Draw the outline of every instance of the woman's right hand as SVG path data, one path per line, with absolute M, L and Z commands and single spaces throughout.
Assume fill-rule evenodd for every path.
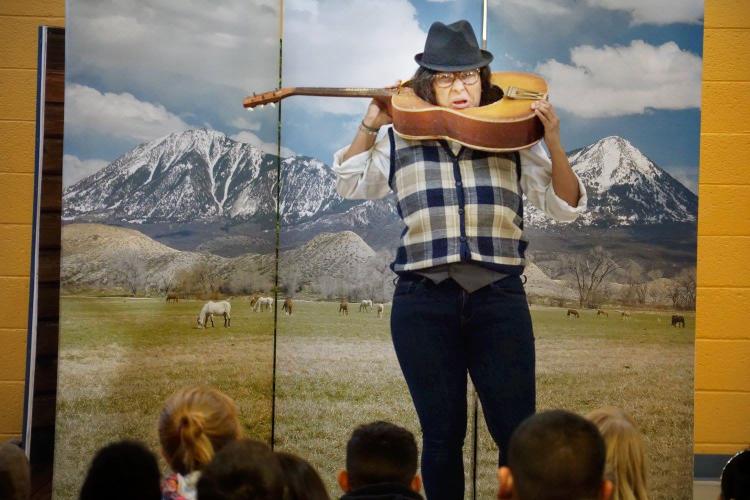
M 372 99 L 370 102 L 363 121 L 368 127 L 375 128 L 379 128 L 385 125 L 392 123 L 392 118 L 388 113 L 387 109 L 382 101 L 378 101 L 377 99 Z M 397 80 L 393 86 L 387 88 L 394 89 L 401 85 L 401 80 Z

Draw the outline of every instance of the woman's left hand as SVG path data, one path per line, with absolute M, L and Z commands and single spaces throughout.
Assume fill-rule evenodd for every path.
M 560 143 L 560 121 L 551 103 L 545 100 L 540 100 L 532 102 L 531 107 L 539 118 L 544 126 L 545 131 L 544 136 L 545 143 L 549 146 L 551 145 Z

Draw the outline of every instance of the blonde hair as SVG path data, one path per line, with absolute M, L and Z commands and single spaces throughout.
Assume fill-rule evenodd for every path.
M 215 453 L 229 443 L 241 437 L 241 429 L 236 405 L 232 399 L 215 388 L 204 386 L 192 386 L 180 389 L 168 398 L 160 415 L 158 425 L 159 439 L 166 459 L 173 470 L 181 474 L 185 474 L 201 469 L 211 461 Z
M 648 500 L 645 448 L 642 436 L 638 430 L 633 419 L 619 408 L 605 407 L 589 412 L 585 417 L 598 427 L 606 446 L 606 475 L 614 482 L 614 489 L 611 500 Z

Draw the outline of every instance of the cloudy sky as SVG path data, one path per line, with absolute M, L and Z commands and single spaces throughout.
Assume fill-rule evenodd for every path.
M 240 106 L 245 95 L 277 88 L 279 71 L 279 39 L 283 28 L 283 62 L 281 70 L 282 86 L 383 86 L 410 76 L 416 68 L 412 55 L 421 52 L 430 23 L 468 19 L 481 38 L 482 0 L 285 0 L 283 26 L 279 0 L 214 0 L 210 2 L 179 0 L 68 0 L 68 65 L 66 93 L 65 185 L 91 174 L 138 144 L 187 128 L 208 127 L 270 151 L 276 151 L 277 110 L 269 107 L 249 113 Z M 563 142 L 567 150 L 582 147 L 610 134 L 622 135 L 693 190 L 697 179 L 703 2 L 697 0 L 489 0 L 488 49 L 496 56 L 492 68 L 540 72 L 550 83 L 551 100 L 561 116 Z M 349 142 L 366 106 L 366 99 L 291 97 L 282 103 L 282 153 L 313 156 L 329 163 L 333 151 Z

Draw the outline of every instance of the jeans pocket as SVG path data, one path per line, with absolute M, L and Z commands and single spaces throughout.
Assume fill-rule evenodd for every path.
M 396 287 L 394 291 L 394 297 L 409 295 L 415 293 L 422 285 L 422 281 L 418 280 L 404 279 L 403 278 L 398 280 Z
M 522 297 L 526 296 L 522 278 L 519 276 L 510 276 L 491 283 L 489 286 L 492 291 L 499 294 Z

